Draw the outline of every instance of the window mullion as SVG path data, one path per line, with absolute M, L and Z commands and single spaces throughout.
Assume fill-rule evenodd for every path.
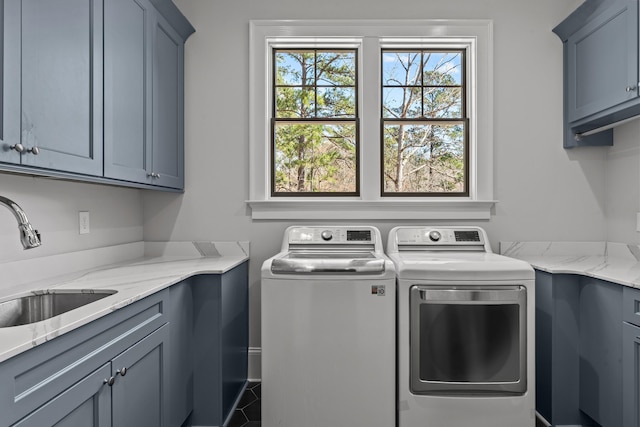
M 381 74 L 380 63 L 381 51 L 378 37 L 365 37 L 363 41 L 361 52 L 359 71 L 360 69 L 359 84 L 361 120 L 360 126 L 361 138 L 361 197 L 366 200 L 375 200 L 380 198 L 381 168 L 380 129 L 380 78 Z

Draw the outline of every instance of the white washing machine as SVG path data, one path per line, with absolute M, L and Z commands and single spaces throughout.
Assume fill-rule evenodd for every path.
M 391 427 L 395 425 L 395 312 L 396 307 L 395 270 L 392 262 L 384 254 L 380 233 L 375 227 L 359 226 L 294 226 L 286 229 L 281 253 L 265 261 L 262 267 L 261 297 L 262 319 L 262 426 L 267 427 Z
M 534 271 L 528 263 L 492 253 L 485 231 L 477 227 L 398 227 L 390 230 L 386 252 L 396 265 L 398 294 L 398 427 L 535 427 L 534 320 Z

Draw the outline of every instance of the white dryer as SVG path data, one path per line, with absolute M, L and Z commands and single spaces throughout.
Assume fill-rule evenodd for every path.
M 478 227 L 398 227 L 390 230 L 386 252 L 396 265 L 398 294 L 398 427 L 535 427 L 534 358 L 534 271 L 528 263 L 492 253 L 485 231 Z
M 262 321 L 262 425 L 266 427 L 391 427 L 395 425 L 395 313 L 396 307 L 395 270 L 393 264 L 384 254 L 380 233 L 376 228 L 364 226 L 294 226 L 286 229 L 281 253 L 265 261 L 262 267 L 261 297 Z

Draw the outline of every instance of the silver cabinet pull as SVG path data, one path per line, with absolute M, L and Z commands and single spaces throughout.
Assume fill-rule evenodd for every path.
M 127 368 L 126 367 L 122 367 L 124 368 L 119 369 L 116 371 L 116 375 L 118 375 L 118 374 L 124 377 L 125 376 L 127 372 Z
M 21 153 L 25 151 L 25 149 L 23 145 L 19 143 L 12 145 L 9 148 L 18 152 L 19 153 Z
M 115 378 L 113 376 L 107 379 L 104 379 L 103 384 L 105 384 L 111 387 L 114 383 L 115 382 Z
M 147 174 L 147 177 L 150 177 L 155 179 L 160 178 L 160 174 L 158 173 L 152 172 Z
M 17 144 L 11 145 L 9 148 L 18 152 L 19 153 L 31 153 L 37 156 L 40 152 L 39 148 L 35 146 L 29 149 L 25 149 L 25 148 L 22 144 L 18 143 Z
M 629 85 L 631 86 L 627 86 L 625 90 L 627 91 L 625 92 L 631 92 L 636 90 L 637 88 L 637 86 L 633 85 Z

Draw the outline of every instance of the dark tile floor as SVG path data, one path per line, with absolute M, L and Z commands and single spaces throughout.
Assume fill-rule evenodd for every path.
M 245 391 L 232 417 L 228 427 L 257 427 L 261 426 L 261 382 L 249 382 Z M 536 427 L 545 427 L 545 424 L 540 420 L 536 420 Z
M 229 423 L 228 427 L 257 427 L 261 426 L 261 382 L 249 382 L 245 391 Z

